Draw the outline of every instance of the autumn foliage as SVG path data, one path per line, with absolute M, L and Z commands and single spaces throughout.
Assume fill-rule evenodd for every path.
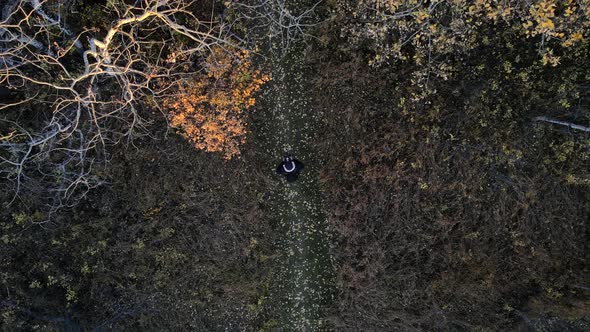
M 485 0 L 467 1 L 463 0 L 445 1 L 392 0 L 388 1 L 372 0 L 360 1 L 337 0 L 336 10 L 346 23 L 342 25 L 342 34 L 348 41 L 347 47 L 354 45 L 371 50 L 372 56 L 369 62 L 374 67 L 398 61 L 412 62 L 427 69 L 422 73 L 415 73 L 416 81 L 422 84 L 432 76 L 448 79 L 455 72 L 453 60 L 467 55 L 481 44 L 486 42 L 481 33 L 482 27 L 491 26 L 497 30 L 510 29 L 521 39 L 529 39 L 535 42 L 541 61 L 544 65 L 557 66 L 564 49 L 580 44 L 590 24 L 590 7 L 587 2 L 568 0 L 515 1 Z
M 205 62 L 205 71 L 188 80 L 182 80 L 176 84 L 177 91 L 175 95 L 165 98 L 163 103 L 164 107 L 170 115 L 170 123 L 173 128 L 177 128 L 196 148 L 211 152 L 223 152 L 224 158 L 229 159 L 240 154 L 239 146 L 245 142 L 247 130 L 247 123 L 244 115 L 256 102 L 255 95 L 264 83 L 270 80 L 270 76 L 253 67 L 251 53 L 246 50 L 215 48 Z

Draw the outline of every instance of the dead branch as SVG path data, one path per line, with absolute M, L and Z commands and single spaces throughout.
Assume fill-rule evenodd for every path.
M 545 122 L 559 125 L 568 127 L 569 128 L 586 132 L 590 132 L 590 127 L 586 127 L 568 122 L 553 119 L 542 116 L 538 116 L 540 117 L 536 117 L 532 120 L 536 121 Z

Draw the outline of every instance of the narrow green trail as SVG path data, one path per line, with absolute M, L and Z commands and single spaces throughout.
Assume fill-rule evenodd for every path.
M 285 151 L 290 151 L 305 164 L 305 169 L 296 183 L 288 183 L 283 179 L 273 174 L 269 174 L 277 179 L 267 203 L 275 229 L 281 235 L 277 245 L 280 263 L 273 273 L 269 297 L 266 304 L 268 313 L 278 313 L 278 317 L 267 316 L 267 321 L 273 321 L 274 327 L 282 331 L 317 331 L 326 329 L 323 309 L 332 298 L 333 265 L 328 252 L 330 240 L 327 230 L 327 221 L 322 212 L 322 198 L 319 186 L 319 167 L 322 163 L 322 158 L 318 155 L 314 146 L 314 138 L 322 116 L 312 107 L 310 81 L 312 77 L 304 62 L 305 48 L 303 41 L 298 41 L 286 51 L 271 49 L 265 54 L 273 79 L 266 89 L 261 99 L 261 110 L 257 117 L 256 140 L 270 162 L 278 163 Z

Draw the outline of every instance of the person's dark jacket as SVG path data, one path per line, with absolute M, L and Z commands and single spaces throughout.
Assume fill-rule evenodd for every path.
M 281 174 L 286 176 L 288 182 L 292 182 L 296 181 L 298 177 L 300 172 L 304 169 L 304 164 L 297 159 L 293 159 L 291 162 L 287 162 L 283 161 L 277 166 L 276 173 Z

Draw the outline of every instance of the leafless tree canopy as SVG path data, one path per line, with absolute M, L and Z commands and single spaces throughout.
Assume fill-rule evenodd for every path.
M 267 0 L 265 1 L 235 1 L 228 4 L 228 9 L 235 14 L 237 21 L 242 20 L 248 22 L 249 28 L 249 35 L 259 40 L 266 40 L 274 44 L 275 48 L 284 50 L 288 49 L 296 39 L 302 36 L 311 37 L 309 33 L 309 28 L 318 25 L 317 15 L 315 12 L 316 8 L 321 2 L 317 2 L 310 6 L 297 6 L 298 1 L 275 0 Z
M 90 189 L 102 183 L 91 171 L 106 159 L 106 147 L 121 142 L 130 142 L 134 135 L 144 132 L 146 122 L 141 114 L 147 109 L 158 109 L 158 98 L 166 94 L 169 87 L 166 83 L 179 78 L 180 73 L 191 69 L 191 61 L 214 46 L 224 43 L 224 29 L 220 25 L 200 20 L 189 11 L 190 1 L 146 0 L 125 8 L 110 6 L 117 18 L 106 32 L 98 33 L 89 29 L 76 34 L 49 10 L 48 1 L 40 0 L 21 1 L 11 1 L 3 6 L 0 25 L 0 88 L 6 96 L 0 104 L 0 173 L 2 189 L 14 192 L 13 202 L 24 191 L 36 192 L 48 206 L 49 211 L 75 203 Z M 25 125 L 23 119 L 30 117 L 42 118 L 42 127 Z

